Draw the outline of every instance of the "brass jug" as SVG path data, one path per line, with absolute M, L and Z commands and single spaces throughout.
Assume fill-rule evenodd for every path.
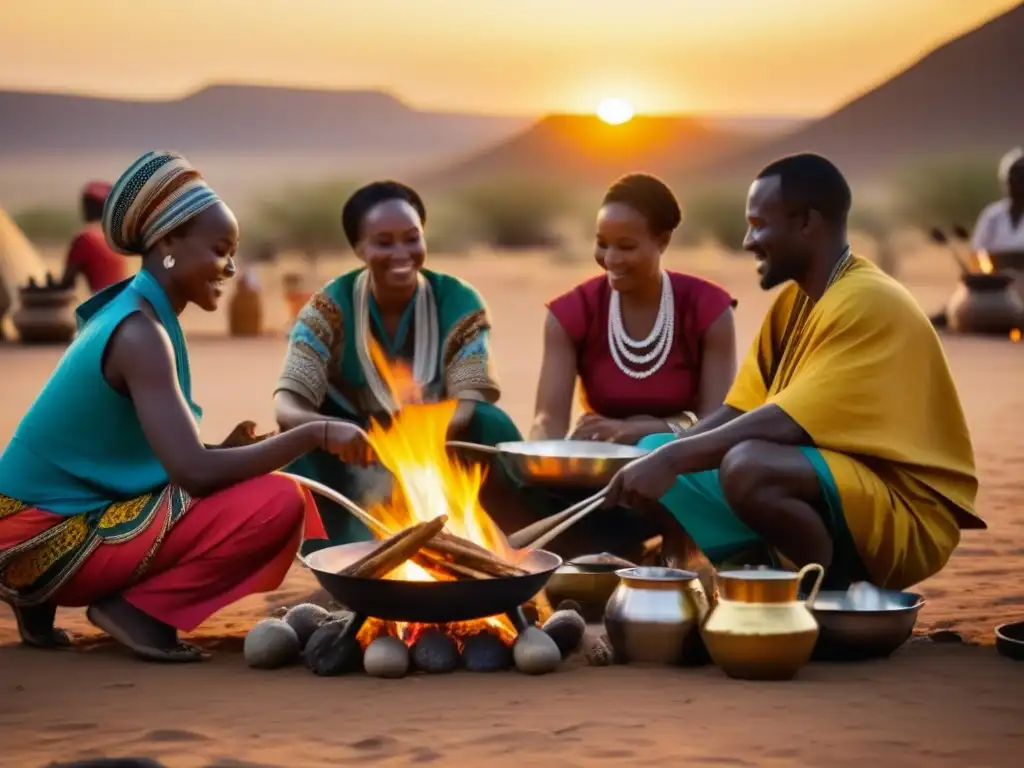
M 824 576 L 824 568 L 817 564 L 808 564 L 797 573 L 761 567 L 717 573 L 719 599 L 702 628 L 702 636 L 712 661 L 731 678 L 749 680 L 791 680 L 810 659 L 819 633 L 818 623 L 809 608 L 816 598 Z M 817 578 L 806 602 L 798 600 L 798 590 L 804 576 L 811 571 L 817 571 Z
M 663 567 L 636 567 L 615 571 L 621 581 L 606 604 L 604 624 L 617 663 L 679 664 L 698 654 L 699 640 L 698 628 L 708 614 L 708 602 L 702 586 L 695 572 Z

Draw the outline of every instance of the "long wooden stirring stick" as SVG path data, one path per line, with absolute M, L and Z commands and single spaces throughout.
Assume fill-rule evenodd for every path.
M 521 549 L 532 545 L 532 542 L 567 519 L 571 517 L 577 512 L 595 500 L 602 497 L 600 492 L 574 504 L 562 511 L 531 524 L 511 534 L 507 538 L 508 544 L 515 549 Z
M 604 500 L 604 496 L 599 496 L 586 506 L 579 510 L 573 515 L 529 544 L 529 547 L 535 549 L 541 549 L 548 543 L 556 538 L 568 529 L 579 522 L 594 510 L 601 506 Z

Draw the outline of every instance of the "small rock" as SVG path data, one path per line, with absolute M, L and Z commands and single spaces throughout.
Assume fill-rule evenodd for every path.
M 361 664 L 361 649 L 354 635 L 350 637 L 346 634 L 347 622 L 334 620 L 326 623 L 316 630 L 310 638 L 305 649 L 305 659 L 307 667 L 315 674 L 321 676 L 339 675 L 359 668 Z
M 410 666 L 410 656 L 408 648 L 400 639 L 392 636 L 384 635 L 373 640 L 366 649 L 363 659 L 364 670 L 369 675 L 377 677 L 395 679 L 405 676 Z
M 556 611 L 561 611 L 566 610 L 581 613 L 582 609 L 580 603 L 575 600 L 569 599 L 564 599 L 556 606 Z
M 326 609 L 311 603 L 304 603 L 295 606 L 288 610 L 282 619 L 291 626 L 299 638 L 300 646 L 304 648 L 312 634 L 321 626 L 332 619 L 331 614 Z
M 477 672 L 494 672 L 508 669 L 513 664 L 512 651 L 496 634 L 488 631 L 482 631 L 465 638 L 463 642 L 462 661 L 467 670 Z
M 554 612 L 541 629 L 554 640 L 559 650 L 563 660 L 579 649 L 586 630 L 586 623 L 578 611 L 562 610 Z
M 561 654 L 554 640 L 543 631 L 535 627 L 528 627 L 520 633 L 513 647 L 513 656 L 517 669 L 523 673 L 536 675 L 548 673 L 557 668 L 561 662 Z
M 606 636 L 602 635 L 587 645 L 584 653 L 587 663 L 592 666 L 608 666 L 613 663 L 614 657 L 610 642 Z
M 438 630 L 432 628 L 423 632 L 411 648 L 412 661 L 417 668 L 427 673 L 439 673 L 453 671 L 458 665 L 460 659 L 457 645 L 454 640 Z
M 298 658 L 300 651 L 299 637 L 290 625 L 279 619 L 264 619 L 257 623 L 246 636 L 243 647 L 244 657 L 250 667 L 261 669 L 275 669 L 295 662 Z

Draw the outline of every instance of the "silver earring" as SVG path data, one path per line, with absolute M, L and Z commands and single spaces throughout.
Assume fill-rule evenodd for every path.
M 169 254 L 164 257 L 163 262 L 163 268 L 169 270 L 175 266 L 175 260 L 173 255 Z

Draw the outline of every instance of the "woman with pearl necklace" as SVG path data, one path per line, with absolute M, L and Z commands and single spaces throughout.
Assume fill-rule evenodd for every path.
M 736 373 L 736 347 L 732 297 L 720 287 L 701 278 L 663 269 L 660 261 L 681 218 L 680 208 L 670 189 L 657 178 L 644 174 L 630 174 L 618 180 L 607 190 L 596 220 L 595 260 L 605 274 L 589 279 L 548 304 L 543 360 L 530 439 L 584 439 L 633 444 L 650 434 L 679 432 L 721 405 Z M 581 387 L 583 415 L 570 430 L 573 393 L 578 378 Z
M 680 432 L 720 407 L 736 373 L 736 345 L 732 297 L 724 289 L 704 279 L 663 269 L 661 259 L 682 216 L 677 201 L 663 181 L 646 174 L 630 174 L 616 181 L 606 192 L 597 216 L 594 259 L 605 273 L 584 282 L 548 304 L 543 360 L 530 439 L 596 440 L 633 445 L 649 435 Z M 644 540 L 661 532 L 653 518 L 623 508 L 589 517 L 559 538 L 554 550 L 566 558 L 589 552 L 607 551 L 626 557 L 636 556 Z M 547 493 L 554 498 L 535 501 L 533 509 L 559 509 L 590 494 L 592 489 L 580 489 L 578 493 Z M 577 379 L 580 383 L 583 416 L 572 426 L 570 419 Z

